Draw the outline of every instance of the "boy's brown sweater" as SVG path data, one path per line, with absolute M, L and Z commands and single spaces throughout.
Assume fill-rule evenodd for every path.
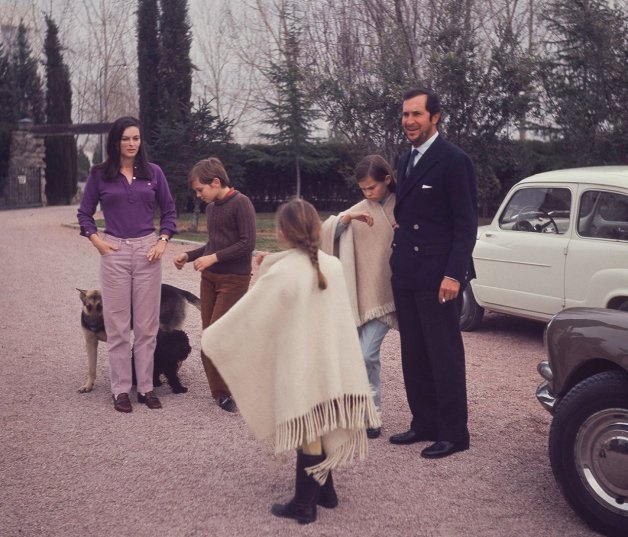
M 213 273 L 246 275 L 251 273 L 252 267 L 252 254 L 255 247 L 256 229 L 255 210 L 249 198 L 236 190 L 233 194 L 221 200 L 216 200 L 208 205 L 206 209 L 207 230 L 209 239 L 205 246 L 187 252 L 189 263 L 204 255 L 216 254 L 218 262 L 205 270 Z

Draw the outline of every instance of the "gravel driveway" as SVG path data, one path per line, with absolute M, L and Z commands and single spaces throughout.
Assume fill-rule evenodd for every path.
M 533 397 L 539 380 L 535 366 L 544 356 L 541 325 L 490 314 L 480 331 L 464 335 L 467 354 L 471 449 L 442 460 L 424 460 L 418 454 L 424 445 L 392 446 L 387 436 L 406 430 L 410 419 L 403 390 L 397 333 L 388 334 L 383 347 L 384 436 L 370 442 L 369 459 L 334 473 L 340 504 L 336 510 L 319 509 L 319 521 L 306 527 L 269 515 L 270 503 L 290 499 L 293 488 L 293 456 L 280 461 L 262 453 L 239 416 L 223 412 L 212 402 L 199 358 L 200 314 L 189 307 L 186 325 L 194 350 L 181 369 L 182 383 L 190 388 L 188 394 L 174 395 L 166 385 L 156 389 L 165 408 L 157 412 L 136 404 L 131 414 L 116 413 L 111 404 L 106 349 L 101 345 L 95 390 L 87 395 L 76 392 L 86 376 L 86 357 L 80 323 L 80 302 L 76 288 L 98 288 L 98 254 L 76 229 L 61 226 L 75 221 L 76 207 L 52 207 L 0 212 L 0 349 L 4 373 L 0 410 L 0 534 L 4 536 L 250 536 L 341 536 L 466 537 L 579 536 L 597 535 L 581 523 L 560 497 L 550 470 L 546 449 L 550 418 Z M 178 272 L 170 262 L 174 254 L 190 248 L 173 242 L 168 247 L 163 280 L 198 294 L 199 277 L 190 267 Z

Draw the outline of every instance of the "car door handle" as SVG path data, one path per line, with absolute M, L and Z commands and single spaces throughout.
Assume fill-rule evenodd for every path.
M 487 233 L 489 232 L 485 233 L 485 237 L 490 238 L 494 237 L 494 234 L 492 233 Z

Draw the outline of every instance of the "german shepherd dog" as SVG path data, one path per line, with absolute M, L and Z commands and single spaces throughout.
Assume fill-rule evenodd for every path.
M 86 345 L 88 368 L 87 380 L 77 391 L 84 393 L 92 391 L 96 376 L 97 353 L 98 343 L 107 341 L 102 308 L 102 296 L 99 290 L 85 290 L 77 288 L 83 305 L 81 317 L 81 323 Z M 185 318 L 185 307 L 186 301 L 200 310 L 200 301 L 198 297 L 188 291 L 166 284 L 161 284 L 161 293 L 160 322 L 159 334 L 157 344 L 161 342 L 163 347 L 166 343 L 166 336 L 173 331 L 175 335 L 172 344 L 177 339 L 181 339 L 180 329 Z M 154 378 L 158 380 L 161 372 L 165 373 L 171 386 L 176 393 L 182 393 L 187 390 L 180 383 L 175 370 L 173 375 L 170 365 L 165 365 L 168 361 L 164 356 L 163 349 L 154 352 L 160 356 L 159 364 L 155 364 Z M 179 363 L 189 355 L 189 344 L 182 343 L 172 359 L 174 363 Z

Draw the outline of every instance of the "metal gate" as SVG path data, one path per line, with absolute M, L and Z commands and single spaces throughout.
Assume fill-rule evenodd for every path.
M 42 205 L 42 193 L 41 168 L 37 167 L 27 167 L 25 168 L 17 168 L 7 177 L 4 195 L 6 206 L 12 208 L 29 207 Z

